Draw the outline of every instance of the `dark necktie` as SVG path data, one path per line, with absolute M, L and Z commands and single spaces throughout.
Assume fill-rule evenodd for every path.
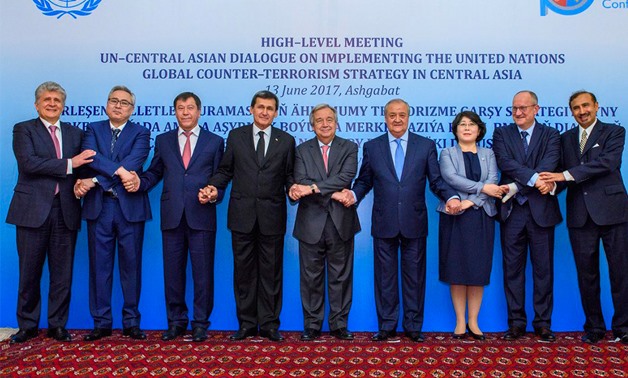
M 527 157 L 529 145 L 527 140 L 527 136 L 530 134 L 526 131 L 521 131 L 521 134 L 524 151 Z
M 116 128 L 114 129 L 112 129 L 111 150 L 112 154 L 113 153 L 114 147 L 117 140 L 121 131 L 120 129 Z
M 265 142 L 264 137 L 265 133 L 263 131 L 259 131 L 258 136 L 259 134 L 259 138 L 256 149 L 258 164 L 261 165 L 264 159 L 265 151 Z

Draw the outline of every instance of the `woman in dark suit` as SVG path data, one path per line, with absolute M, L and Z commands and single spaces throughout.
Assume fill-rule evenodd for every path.
M 496 184 L 498 180 L 498 170 L 493 150 L 477 146 L 477 142 L 483 139 L 486 132 L 486 126 L 475 112 L 463 111 L 456 116 L 452 124 L 452 130 L 458 145 L 442 150 L 440 158 L 440 168 L 443 179 L 459 193 L 463 210 L 457 214 L 446 214 L 444 203 L 439 204 L 440 219 L 439 226 L 439 279 L 449 284 L 456 317 L 456 326 L 452 337 L 459 339 L 466 337 L 466 330 L 474 339 L 483 340 L 484 336 L 478 325 L 478 315 L 481 305 L 483 293 L 483 287 L 489 283 L 492 264 L 495 225 L 493 217 L 496 215 L 495 198 L 500 198 L 507 189 Z M 465 321 L 465 313 L 468 307 L 468 321 Z

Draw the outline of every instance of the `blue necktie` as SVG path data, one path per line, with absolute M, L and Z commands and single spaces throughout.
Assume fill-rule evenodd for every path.
M 401 139 L 395 139 L 397 146 L 395 154 L 395 169 L 398 179 L 401 180 L 401 179 L 403 168 L 405 158 L 403 148 L 401 144 Z
M 526 131 L 521 131 L 521 134 L 524 151 L 527 157 L 529 145 L 527 140 L 527 136 L 530 134 Z
M 111 149 L 112 154 L 113 153 L 114 147 L 117 140 L 121 131 L 120 129 L 116 128 L 117 129 L 112 129 Z

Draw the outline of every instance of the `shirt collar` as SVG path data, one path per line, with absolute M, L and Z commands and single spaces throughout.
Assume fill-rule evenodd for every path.
M 44 125 L 48 128 L 52 125 L 56 126 L 59 130 L 60 128 L 60 120 L 57 120 L 56 123 L 52 124 L 49 122 L 40 117 L 40 119 Z
M 126 126 L 127 122 L 126 122 L 120 126 L 116 128 L 110 121 L 110 128 L 113 132 L 114 129 L 116 129 L 120 130 L 120 132 L 122 131 L 125 126 Z
M 256 137 L 258 135 L 260 131 L 263 131 L 268 138 L 269 140 L 270 138 L 272 126 L 267 127 L 266 129 L 262 130 L 253 123 L 253 133 Z
M 402 141 L 406 142 L 408 139 L 409 130 L 405 130 L 407 131 L 399 138 L 394 137 L 390 132 L 391 131 L 387 131 L 389 143 L 391 143 L 397 139 L 399 139 Z
M 198 124 L 193 128 L 191 130 L 191 134 L 197 136 L 200 134 L 200 125 L 199 127 Z M 178 134 L 179 136 L 184 134 L 184 130 L 180 127 L 178 129 Z
M 590 136 L 593 130 L 597 123 L 597 117 L 596 120 L 589 126 L 585 129 L 583 128 L 580 124 L 579 127 L 579 134 L 581 140 L 582 132 L 585 130 L 586 130 L 588 136 Z

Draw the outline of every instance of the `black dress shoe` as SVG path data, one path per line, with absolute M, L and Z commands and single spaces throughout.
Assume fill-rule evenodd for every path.
M 52 328 L 48 329 L 47 333 L 47 337 L 53 338 L 58 341 L 67 342 L 71 341 L 71 336 L 69 332 L 63 327 L 54 327 L 56 328 Z
M 192 331 L 192 341 L 195 342 L 202 342 L 206 340 L 208 338 L 206 329 L 202 327 L 194 327 Z
M 162 333 L 161 340 L 164 341 L 169 341 L 173 340 L 184 333 L 185 332 L 185 328 L 184 327 L 176 326 L 172 325 L 167 328 L 169 329 Z
M 423 334 L 419 331 L 408 331 L 404 334 L 411 340 L 415 342 L 421 342 L 425 341 Z
M 229 337 L 230 340 L 242 340 L 248 337 L 253 337 L 257 335 L 257 329 L 255 328 L 240 328 L 238 331 L 231 335 Z
M 525 334 L 525 330 L 519 327 L 514 326 L 509 328 L 505 334 L 504 333 L 503 339 L 507 341 L 512 341 L 516 340 L 520 338 Z
M 269 330 L 260 329 L 259 335 L 263 337 L 268 339 L 272 341 L 276 341 L 276 342 L 285 340 L 284 339 L 284 338 L 279 332 L 277 329 L 267 329 Z
M 128 336 L 133 339 L 138 340 L 143 340 L 147 338 L 146 334 L 137 326 L 132 326 L 134 327 L 124 328 L 123 331 L 123 336 Z
M 396 331 L 394 331 L 380 330 L 372 336 L 371 340 L 374 341 L 385 341 L 396 336 Z
M 594 344 L 603 339 L 605 335 L 604 333 L 594 332 L 587 332 L 582 336 L 581 340 L 586 343 L 590 344 Z
M 86 341 L 95 341 L 100 339 L 104 337 L 111 336 L 113 331 L 109 328 L 94 328 L 91 333 L 87 334 L 82 338 Z
M 300 337 L 302 341 L 312 341 L 320 337 L 321 333 L 319 330 L 311 328 L 305 328 L 304 332 L 302 333 Z
M 482 341 L 486 339 L 487 338 L 483 335 L 485 334 L 477 334 L 473 332 L 470 328 L 468 324 L 466 326 L 467 331 L 472 338 L 476 340 Z
M 28 329 L 21 329 L 15 334 L 10 337 L 10 342 L 11 344 L 18 343 L 22 343 L 27 341 L 38 336 L 38 328 L 30 328 Z
M 553 332 L 549 328 L 545 327 L 540 327 L 535 329 L 535 334 L 539 337 L 541 341 L 548 342 L 553 342 L 557 339 L 556 338 Z
M 342 340 L 354 340 L 354 335 L 345 327 L 343 327 L 332 331 L 330 331 L 330 334 L 336 338 Z
M 453 334 L 452 332 L 452 338 L 458 340 L 465 339 L 467 336 L 467 332 L 458 334 L 454 332 Z
M 624 344 L 628 344 L 628 333 L 624 333 L 623 335 L 617 335 L 616 337 L 620 342 Z

